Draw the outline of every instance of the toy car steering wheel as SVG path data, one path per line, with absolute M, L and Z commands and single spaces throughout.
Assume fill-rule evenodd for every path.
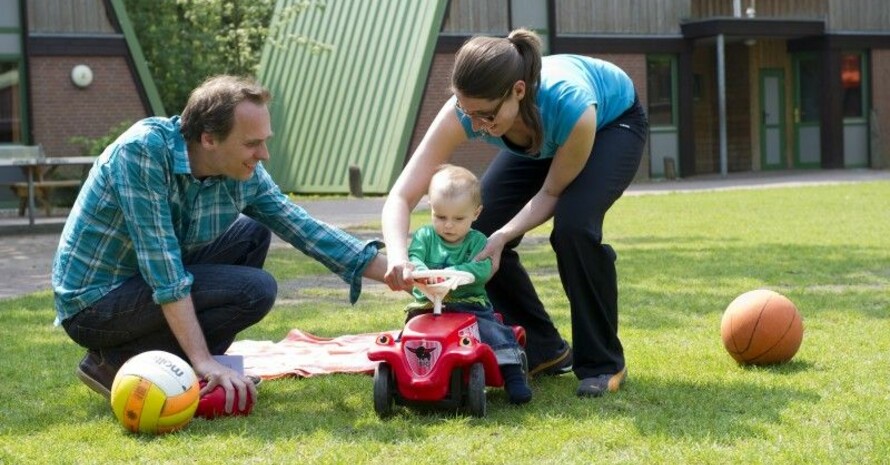
M 434 305 L 434 314 L 441 314 L 441 309 L 442 301 L 449 292 L 461 285 L 469 284 L 475 281 L 475 277 L 469 272 L 454 270 L 436 269 L 438 270 L 425 270 L 412 272 L 412 275 L 415 280 L 415 285 Z M 431 283 L 422 283 L 417 279 L 427 279 L 440 280 L 439 282 Z

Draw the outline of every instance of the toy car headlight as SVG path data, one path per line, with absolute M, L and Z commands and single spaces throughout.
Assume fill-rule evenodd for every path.
M 393 338 L 388 334 L 382 334 L 377 337 L 376 342 L 379 345 L 392 345 L 393 343 Z
M 472 340 L 468 337 L 467 338 L 466 336 L 461 338 L 460 343 L 461 346 L 468 346 L 472 344 Z

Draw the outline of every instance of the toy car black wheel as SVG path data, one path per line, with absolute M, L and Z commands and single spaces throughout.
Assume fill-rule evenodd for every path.
M 485 417 L 486 413 L 485 378 L 484 366 L 478 362 L 471 365 L 469 372 L 469 379 L 467 389 L 467 408 L 471 415 L 478 417 Z
M 392 370 L 389 364 L 381 362 L 377 365 L 374 376 L 374 386 L 373 390 L 374 404 L 375 411 L 380 418 L 386 418 L 392 414 L 394 400 L 393 393 L 393 381 Z

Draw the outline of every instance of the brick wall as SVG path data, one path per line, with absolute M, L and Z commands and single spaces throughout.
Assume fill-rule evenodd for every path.
M 450 82 L 454 59 L 454 54 L 435 54 L 417 121 L 414 130 L 408 156 L 410 157 L 422 139 L 442 105 L 451 97 Z M 480 177 L 498 150 L 492 146 L 478 141 L 471 141 L 457 148 L 451 159 L 451 163 L 466 167 Z
M 74 136 L 97 137 L 105 135 L 109 129 L 126 120 L 132 122 L 147 116 L 129 68 L 123 57 L 49 57 L 37 56 L 29 60 L 32 131 L 34 142 L 42 145 L 47 156 L 74 156 L 81 155 L 79 147 L 70 143 L 69 139 Z M 78 64 L 87 64 L 93 71 L 93 82 L 85 89 L 77 88 L 70 79 L 71 69 Z
M 752 152 L 751 102 L 752 84 L 750 77 L 749 48 L 743 44 L 728 44 L 725 50 L 725 79 L 727 150 L 727 172 L 751 171 L 753 167 Z M 700 80 L 700 94 L 694 98 L 693 106 L 694 143 L 696 152 L 695 169 L 696 174 L 720 173 L 720 152 L 716 50 L 713 46 L 697 48 L 693 56 L 693 72 Z
M 742 43 L 726 45 L 725 53 L 727 58 L 725 64 L 726 86 L 727 159 L 728 172 L 752 171 L 751 128 L 750 108 L 751 104 L 751 89 L 752 83 L 749 74 L 750 65 L 748 60 L 749 48 Z
M 443 104 L 451 97 L 450 80 L 454 59 L 454 54 L 435 54 L 417 121 L 412 136 L 409 152 L 409 157 L 411 156 Z M 492 146 L 478 141 L 471 141 L 458 148 L 452 157 L 451 162 L 458 165 L 465 166 L 476 174 L 481 176 L 498 150 Z M 633 80 L 645 109 L 646 101 L 646 61 L 644 55 L 597 55 L 596 57 L 611 61 L 625 70 Z M 649 170 L 648 147 L 644 152 L 643 162 L 638 172 L 637 178 L 647 178 Z
M 695 174 L 703 174 L 719 172 L 719 128 L 717 104 L 716 61 L 713 47 L 694 49 L 693 56 L 693 79 L 698 79 L 699 89 L 693 100 L 693 116 L 695 159 Z

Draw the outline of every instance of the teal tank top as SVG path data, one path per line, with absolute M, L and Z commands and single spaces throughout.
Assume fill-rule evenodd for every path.
M 471 119 L 456 108 L 457 115 L 468 137 L 472 139 L 479 139 L 515 154 L 537 158 L 552 158 L 567 139 L 581 115 L 591 104 L 597 107 L 597 129 L 608 125 L 632 106 L 636 97 L 635 89 L 632 80 L 621 68 L 607 61 L 584 56 L 563 54 L 543 57 L 542 62 L 541 80 L 537 95 L 537 105 L 540 112 L 544 133 L 543 143 L 539 154 L 527 154 L 505 143 L 504 139 L 473 131 Z

